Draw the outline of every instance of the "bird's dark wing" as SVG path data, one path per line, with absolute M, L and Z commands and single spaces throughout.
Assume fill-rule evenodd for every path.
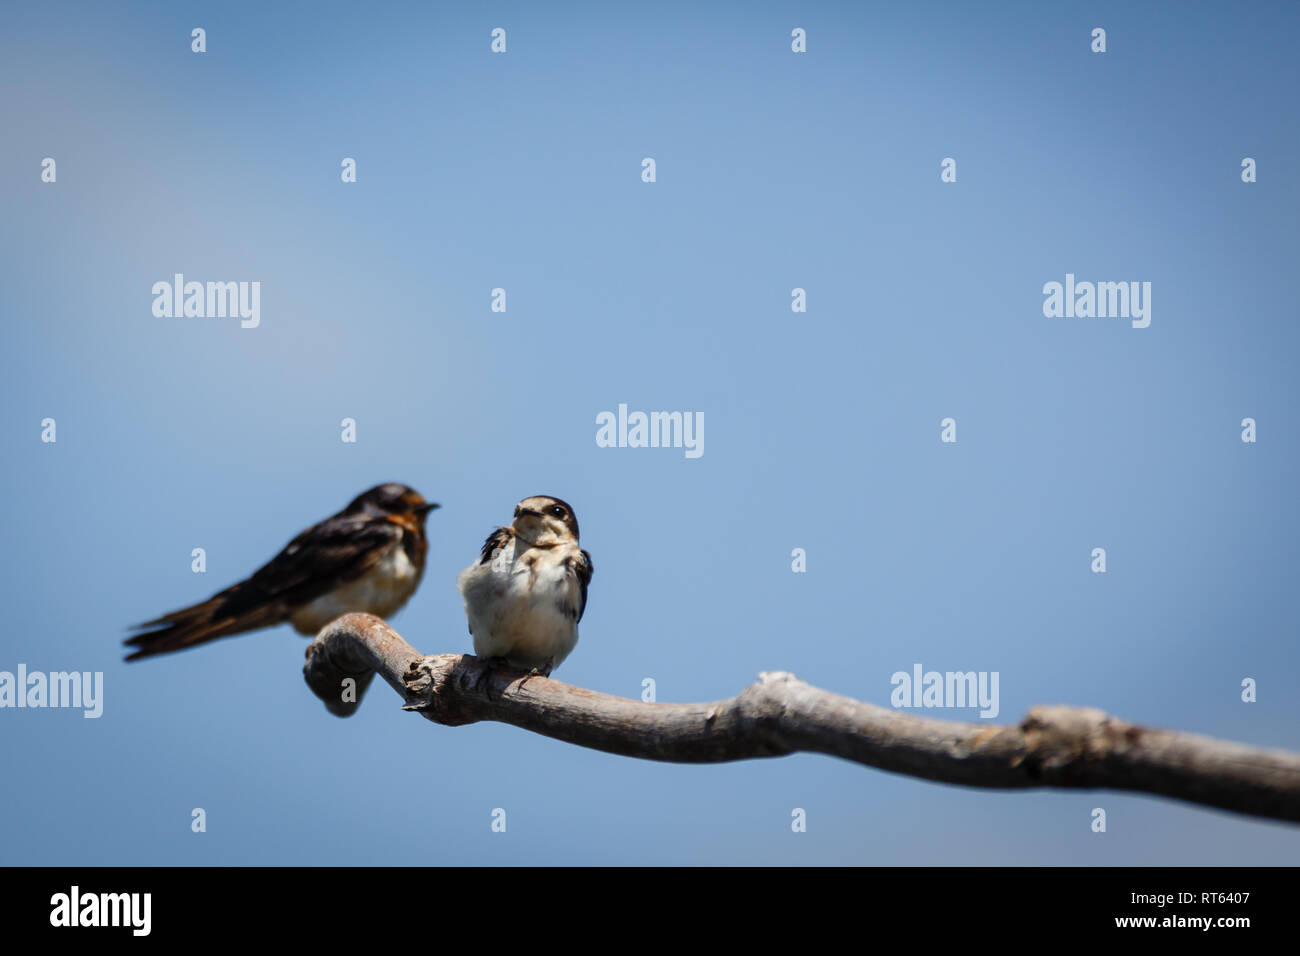
M 389 548 L 401 540 L 403 529 L 386 520 L 366 515 L 336 515 L 302 532 L 252 576 L 191 607 L 183 608 L 137 626 L 146 630 L 127 639 L 124 643 L 138 647 L 127 660 L 178 650 L 223 637 L 287 621 L 296 608 L 365 573 L 375 565 Z
M 589 553 L 581 549 L 577 555 L 570 555 L 564 559 L 566 571 L 575 575 L 579 583 L 580 593 L 579 605 L 575 608 L 566 604 L 563 608 L 565 612 L 574 618 L 575 622 L 580 622 L 585 611 L 589 586 L 594 570 L 594 566 Z
M 332 517 L 297 536 L 278 555 L 252 575 L 249 582 L 257 591 L 296 607 L 315 599 L 338 585 L 359 577 L 371 569 L 394 546 L 401 543 L 404 534 L 401 526 L 384 518 L 367 515 L 347 515 Z
M 489 563 L 497 550 L 508 548 L 513 539 L 514 533 L 510 527 L 499 527 L 488 536 L 481 550 L 479 565 Z

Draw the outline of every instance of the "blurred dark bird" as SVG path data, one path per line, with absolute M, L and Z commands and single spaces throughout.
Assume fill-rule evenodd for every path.
M 138 648 L 125 659 L 131 660 L 179 650 L 224 637 L 288 622 L 301 634 L 313 635 L 328 622 L 347 612 L 366 612 L 386 618 L 402 607 L 416 590 L 424 570 L 427 550 L 425 522 L 428 513 L 438 507 L 404 484 L 386 483 L 362 493 L 341 511 L 300 533 L 278 554 L 247 579 L 229 587 L 205 601 L 136 626 L 140 632 L 124 642 Z

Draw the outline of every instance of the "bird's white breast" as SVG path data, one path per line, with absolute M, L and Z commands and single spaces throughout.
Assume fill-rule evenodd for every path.
M 417 568 L 400 545 L 395 545 L 368 572 L 301 607 L 290 617 L 295 630 L 305 634 L 315 634 L 326 624 L 345 613 L 364 612 L 383 617 L 390 616 L 403 606 L 418 586 L 422 570 Z
M 529 549 L 516 539 L 506 553 L 483 564 L 475 563 L 458 575 L 458 586 L 463 596 L 476 655 L 483 657 L 502 657 L 517 668 L 542 668 L 551 660 L 557 668 L 573 649 L 578 639 L 577 621 L 563 611 L 563 605 L 580 606 L 580 586 L 574 574 L 565 567 L 564 561 L 576 548 Z

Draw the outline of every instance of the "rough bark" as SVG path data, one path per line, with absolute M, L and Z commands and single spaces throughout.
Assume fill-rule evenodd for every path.
M 470 654 L 421 655 L 377 616 L 350 613 L 326 626 L 308 648 L 303 676 L 331 712 L 344 717 L 354 712 L 376 671 L 404 698 L 404 707 L 448 727 L 486 720 L 502 722 L 567 742 L 620 755 L 675 762 L 718 762 L 807 751 L 829 754 L 889 771 L 950 783 L 989 788 L 1100 788 L 1148 793 L 1257 816 L 1300 822 L 1300 755 L 1184 733 L 1134 725 L 1092 708 L 1038 706 L 1015 726 L 944 721 L 880 707 L 813 687 L 784 672 L 767 672 L 733 698 L 709 703 L 649 703 L 600 693 L 506 668 L 492 669 Z M 347 677 L 355 681 L 355 691 L 345 694 Z

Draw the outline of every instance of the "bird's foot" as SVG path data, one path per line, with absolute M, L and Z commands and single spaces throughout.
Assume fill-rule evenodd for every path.
M 480 676 L 478 682 L 486 691 L 489 685 L 492 673 L 497 670 L 509 666 L 505 657 L 501 656 L 490 656 L 481 658 L 483 668 L 480 672 Z
M 553 657 L 548 659 L 542 667 L 533 667 L 520 683 L 520 687 L 524 686 L 528 680 L 534 677 L 549 677 L 555 666 Z

